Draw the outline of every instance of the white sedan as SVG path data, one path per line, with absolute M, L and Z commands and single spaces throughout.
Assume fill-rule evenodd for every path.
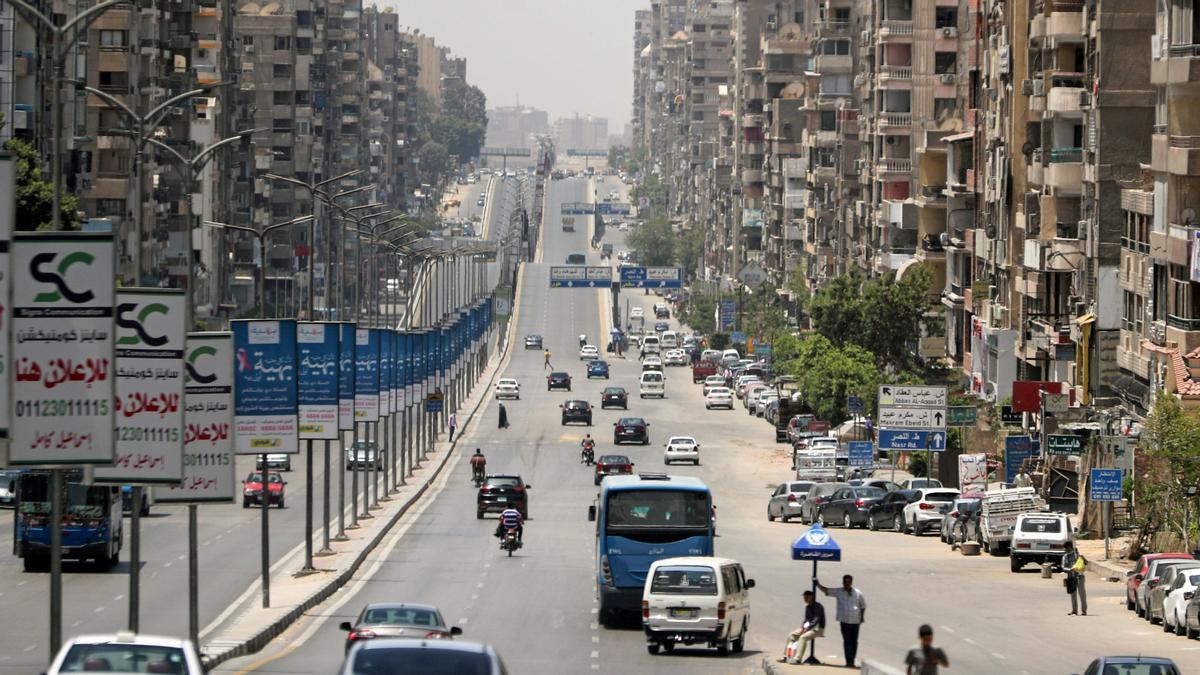
M 663 366 L 663 360 L 657 355 L 652 354 L 647 356 L 646 356 L 642 363 L 642 370 L 662 370 Z
M 1187 606 L 1200 583 L 1200 570 L 1188 570 L 1188 573 L 1182 573 L 1177 575 L 1174 583 L 1167 593 L 1164 599 L 1163 616 L 1163 623 L 1164 631 L 1173 631 L 1178 635 L 1183 635 L 1186 628 L 1186 616 Z
M 713 388 L 726 388 L 726 380 L 723 376 L 717 375 L 712 375 L 705 378 L 703 385 L 703 393 L 706 397 Z
M 706 396 L 706 409 L 721 408 L 726 408 L 733 411 L 734 401 L 730 388 L 715 386 L 708 389 Z
M 595 360 L 599 358 L 599 352 L 597 347 L 592 345 L 585 345 L 580 349 L 579 354 L 580 360 Z
M 497 399 L 504 398 L 520 399 L 519 386 L 517 379 L 505 378 L 498 380 L 495 386 L 495 396 Z
M 663 361 L 665 365 L 672 366 L 683 366 L 688 364 L 688 359 L 686 354 L 683 350 L 677 349 L 666 351 Z
M 700 461 L 700 447 L 695 439 L 691 437 L 678 436 L 680 437 L 671 437 L 665 445 L 664 458 L 664 463 L 669 464 L 680 461 L 689 462 L 695 465 L 699 465 Z
M 630 309 L 630 316 L 634 318 L 644 317 L 644 308 L 640 307 L 634 307 Z

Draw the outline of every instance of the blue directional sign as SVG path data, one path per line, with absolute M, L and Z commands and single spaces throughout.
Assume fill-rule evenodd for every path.
M 595 205 L 587 202 L 568 202 L 560 204 L 560 215 L 592 215 L 595 211 Z
M 1090 475 L 1090 485 L 1089 498 L 1093 501 L 1121 501 L 1123 493 L 1122 473 L 1121 469 L 1113 468 L 1092 468 Z
M 682 288 L 683 272 L 681 267 L 624 267 L 620 269 L 621 286 L 627 288 Z
M 946 433 L 941 431 L 907 430 L 885 429 L 880 428 L 878 440 L 880 450 L 911 451 L 944 451 L 946 447 Z
M 1005 438 L 1005 478 L 1007 482 L 1012 483 L 1018 474 L 1024 461 L 1034 455 L 1032 438 L 1027 435 L 1013 435 Z
M 718 329 L 725 332 L 734 326 L 736 319 L 736 302 L 732 299 L 723 299 L 718 302 L 717 313 Z
M 550 271 L 550 288 L 611 288 L 613 267 L 602 266 L 566 265 L 568 266 L 551 266 Z
M 860 396 L 850 395 L 847 400 L 847 408 L 850 413 L 860 414 L 864 412 L 864 404 L 862 399 Z
M 874 463 L 873 452 L 873 443 L 870 441 L 852 441 L 848 443 L 849 455 L 849 465 L 859 467 L 866 466 L 870 466 Z
M 610 202 L 601 202 L 596 205 L 597 212 L 601 215 L 630 215 L 632 212 L 632 207 L 630 203 Z

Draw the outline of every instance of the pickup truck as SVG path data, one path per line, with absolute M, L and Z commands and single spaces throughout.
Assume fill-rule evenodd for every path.
M 1009 549 L 1019 514 L 1043 511 L 1046 506 L 1032 487 L 988 491 L 981 502 L 975 537 L 983 549 L 993 555 L 1001 555 Z
M 704 360 L 699 360 L 696 364 L 692 366 L 692 375 L 694 383 L 703 383 L 708 376 L 718 375 L 718 368 L 716 363 Z

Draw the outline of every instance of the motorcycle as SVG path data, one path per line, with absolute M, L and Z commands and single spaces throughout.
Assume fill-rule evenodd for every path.
M 501 550 L 507 551 L 507 555 L 511 557 L 514 551 L 519 549 L 524 545 L 518 538 L 516 528 L 507 528 L 501 540 L 500 546 Z
M 472 481 L 476 488 L 482 487 L 485 479 L 482 471 L 478 471 L 473 474 Z
M 581 462 L 589 466 L 594 465 L 594 446 L 591 444 L 585 444 L 581 451 Z

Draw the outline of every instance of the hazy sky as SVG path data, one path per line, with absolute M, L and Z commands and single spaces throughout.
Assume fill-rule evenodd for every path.
M 609 118 L 609 134 L 622 134 L 623 126 L 629 119 L 632 93 L 632 67 L 634 10 L 649 8 L 648 0 L 380 0 L 381 5 L 395 7 L 401 24 L 432 35 L 439 45 L 449 46 L 455 55 L 466 57 L 468 81 L 484 90 L 490 107 L 520 103 L 547 110 L 553 118 L 589 113 Z

